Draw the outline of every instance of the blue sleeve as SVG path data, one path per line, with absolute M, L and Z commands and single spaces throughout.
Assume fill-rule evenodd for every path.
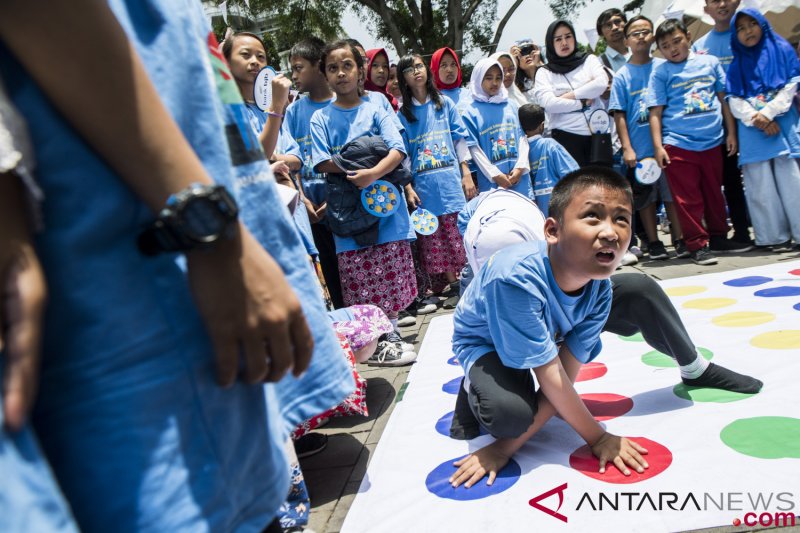
M 560 179 L 569 173 L 579 169 L 579 166 L 576 161 L 562 145 L 553 141 L 551 153 L 549 155 L 549 160 L 554 162 L 556 170 L 555 174 Z
M 655 70 L 649 82 L 647 97 L 647 107 L 665 106 L 668 100 L 667 95 L 667 78 L 666 69 L 659 66 Z
M 478 138 L 479 139 L 477 124 L 473 115 L 475 109 L 471 106 L 466 106 L 461 115 L 462 121 L 468 133 L 467 142 L 469 147 L 479 146 Z
M 547 363 L 557 356 L 558 348 L 553 340 L 543 316 L 544 308 L 544 298 L 521 287 L 502 280 L 494 280 L 484 287 L 486 298 L 486 321 L 493 344 L 504 365 L 511 368 L 522 369 L 536 368 Z
M 316 169 L 320 163 L 331 160 L 332 155 L 330 152 L 330 147 L 326 129 L 325 118 L 322 114 L 321 109 L 313 114 L 310 124 L 312 143 L 312 168 Z
M 393 121 L 395 126 L 398 131 L 402 131 L 404 127 L 399 118 L 397 113 L 395 113 L 388 99 L 384 95 L 380 93 L 374 92 L 375 96 L 381 97 L 376 101 L 380 102 L 379 107 L 381 107 Z M 373 102 L 376 100 L 372 100 Z
M 441 95 L 447 108 L 451 134 L 454 144 L 457 139 L 464 139 L 468 141 L 470 135 L 460 115 L 457 111 L 455 105 L 447 96 Z
M 625 80 L 619 73 L 613 77 L 613 79 L 610 98 L 608 107 L 610 111 L 626 111 L 628 107 L 628 93 Z
M 606 279 L 602 284 L 593 307 L 593 312 L 571 330 L 565 337 L 565 342 L 576 359 L 585 364 L 589 362 L 599 354 L 602 348 L 600 335 L 607 320 L 611 308 L 612 294 L 610 282 Z
M 278 146 L 278 150 L 280 154 L 295 156 L 302 162 L 303 160 L 299 146 L 289 130 L 288 123 L 285 119 L 279 133 Z
M 709 56 L 714 58 L 714 65 L 713 65 L 715 81 L 714 88 L 715 92 L 725 92 L 726 88 L 726 75 L 724 70 L 721 64 L 717 58 L 713 56 Z
M 399 124 L 399 120 L 394 113 L 389 114 L 381 109 L 377 109 L 375 117 L 380 134 L 389 149 L 394 149 L 399 151 L 405 156 L 407 153 L 404 142 L 399 130 L 396 125 L 395 121 Z

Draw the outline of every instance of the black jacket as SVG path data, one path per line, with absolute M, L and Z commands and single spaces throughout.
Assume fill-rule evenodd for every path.
M 327 173 L 327 209 L 326 218 L 332 232 L 342 237 L 352 237 L 360 247 L 376 244 L 378 238 L 379 218 L 368 213 L 361 203 L 361 190 L 348 180 L 345 173 Z M 339 167 L 345 170 L 355 170 L 372 168 L 390 153 L 381 137 L 368 135 L 357 138 L 343 146 L 340 152 L 332 157 L 332 161 Z M 411 172 L 401 164 L 381 179 L 391 182 L 402 192 L 402 188 L 412 180 Z

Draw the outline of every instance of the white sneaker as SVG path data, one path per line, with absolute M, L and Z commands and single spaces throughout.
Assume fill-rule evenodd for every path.
M 432 313 L 436 312 L 438 308 L 436 304 L 430 303 L 427 304 L 421 301 L 416 310 L 417 315 L 423 315 Z
M 401 327 L 406 327 L 416 325 L 416 317 L 404 311 L 400 311 L 397 324 Z
M 378 347 L 376 351 L 367 361 L 367 366 L 377 366 L 390 367 L 407 365 L 415 361 L 417 357 L 416 353 L 412 351 L 403 351 L 398 344 L 387 341 L 382 341 L 378 343 Z
M 638 263 L 638 259 L 636 255 L 635 255 L 629 251 L 626 251 L 621 262 L 621 266 L 630 266 Z
M 403 352 L 414 352 L 414 347 L 411 343 L 406 343 L 397 331 L 393 329 L 393 331 L 384 335 L 383 340 L 398 345 Z

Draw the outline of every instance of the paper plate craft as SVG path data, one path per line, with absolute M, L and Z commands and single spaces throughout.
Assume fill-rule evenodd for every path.
M 608 133 L 610 130 L 611 121 L 608 113 L 604 110 L 598 109 L 591 114 L 589 121 L 590 128 L 592 133 L 601 134 Z
M 636 163 L 635 176 L 638 182 L 645 185 L 653 184 L 661 175 L 661 169 L 658 165 L 657 161 L 653 158 L 645 158 Z
M 401 203 L 400 194 L 395 186 L 389 182 L 382 180 L 377 180 L 371 185 L 361 190 L 361 198 L 362 204 L 369 214 L 379 217 L 387 217 L 393 215 L 397 210 Z
M 271 83 L 277 74 L 272 67 L 266 66 L 260 70 L 254 83 L 254 100 L 258 108 L 262 111 L 266 112 L 269 108 L 272 97 L 272 92 Z
M 431 235 L 437 231 L 439 224 L 437 217 L 427 210 L 419 207 L 411 214 L 411 221 L 415 231 L 422 235 Z

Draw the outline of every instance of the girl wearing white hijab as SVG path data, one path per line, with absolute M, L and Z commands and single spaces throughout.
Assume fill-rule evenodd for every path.
M 470 82 L 470 89 L 472 100 L 464 109 L 462 117 L 475 146 L 470 146 L 472 157 L 478 169 L 478 190 L 482 192 L 499 187 L 515 190 L 531 198 L 533 194 L 529 176 L 528 147 L 527 139 L 519 124 L 516 107 L 508 101 L 508 92 L 503 82 L 503 68 L 500 62 L 491 58 L 483 58 L 475 65 Z

